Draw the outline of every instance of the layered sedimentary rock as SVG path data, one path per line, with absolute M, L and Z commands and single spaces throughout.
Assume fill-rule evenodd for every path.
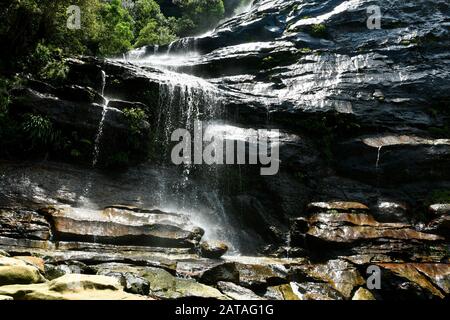
M 450 100 L 449 35 L 446 25 L 450 5 L 440 0 L 411 2 L 389 1 L 383 4 L 382 29 L 367 29 L 367 8 L 377 1 L 338 1 L 258 0 L 249 11 L 228 20 L 205 36 L 181 39 L 167 46 L 145 48 L 143 56 L 120 61 L 85 57 L 67 60 L 68 78 L 58 87 L 31 79 L 11 92 L 11 114 L 21 120 L 29 112 L 47 117 L 56 128 L 77 132 L 90 142 L 85 167 L 57 162 L 1 163 L 0 212 L 0 299 L 142 298 L 141 295 L 164 299 L 189 297 L 223 299 L 355 299 L 449 299 L 449 200 L 450 176 L 448 104 Z M 208 129 L 222 132 L 225 140 L 239 141 L 254 137 L 258 129 L 280 129 L 280 172 L 273 177 L 261 177 L 253 166 L 217 168 L 175 167 L 168 166 L 168 138 L 175 127 L 190 127 L 192 120 L 217 121 Z M 118 172 L 100 172 L 90 169 L 93 143 L 102 121 L 106 129 L 98 146 L 102 165 L 117 151 L 126 152 L 145 163 Z M 381 289 L 367 287 L 368 267 L 380 267 Z M 207 236 L 228 242 L 224 245 L 198 245 L 203 232 L 196 224 L 201 221 Z M 145 112 L 145 120 L 130 124 L 125 111 L 137 107 Z M 169 60 L 178 53 L 187 59 L 169 66 L 158 65 L 158 53 Z M 178 212 L 138 209 L 168 206 L 181 208 Z M 229 244 L 230 249 L 253 256 L 222 256 Z M 141 147 L 138 151 L 128 139 L 138 128 L 140 133 L 135 140 Z M 158 148 L 148 148 L 148 142 L 156 143 Z M 264 246 L 264 257 L 256 257 Z M 73 208 L 58 209 L 62 203 Z M 129 204 L 125 206 L 110 206 L 115 203 Z M 110 100 L 105 116 L 106 98 Z
M 80 210 L 73 208 L 50 210 L 49 216 L 52 221 L 55 239 L 62 240 L 82 240 L 85 242 L 100 242 L 114 244 L 126 244 L 148 246 L 185 247 L 193 247 L 200 239 L 205 231 L 190 224 L 186 217 L 181 215 L 166 213 L 157 210 L 153 211 L 134 211 L 119 207 L 111 207 L 102 211 Z

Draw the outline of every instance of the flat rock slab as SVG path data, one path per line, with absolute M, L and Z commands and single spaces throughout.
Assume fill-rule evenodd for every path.
M 369 241 L 376 239 L 388 239 L 407 240 L 428 241 L 430 242 L 444 240 L 444 238 L 438 235 L 417 231 L 411 225 L 402 223 L 382 223 L 375 220 L 371 215 L 365 214 L 341 213 L 333 214 L 316 214 L 310 217 L 307 221 L 309 228 L 306 234 L 307 236 L 329 242 L 344 243 L 350 243 L 363 240 Z
M 92 275 L 69 274 L 46 283 L 26 285 L 9 285 L 0 287 L 0 295 L 10 296 L 15 299 L 26 300 L 136 300 L 149 299 L 141 296 L 134 295 L 124 292 L 117 279 L 112 277 Z
M 188 220 L 183 216 L 159 212 L 155 213 L 147 212 L 138 212 L 124 209 L 108 208 L 103 211 L 71 208 L 67 207 L 49 211 L 53 225 L 54 235 L 57 240 L 74 241 L 97 242 L 110 244 L 152 246 L 169 247 L 193 247 L 203 234 L 203 230 L 190 224 Z

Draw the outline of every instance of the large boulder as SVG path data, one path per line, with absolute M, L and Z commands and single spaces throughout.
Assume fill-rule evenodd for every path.
M 328 259 L 342 255 L 351 256 L 369 256 L 373 259 L 389 262 L 398 260 L 407 261 L 440 262 L 447 258 L 445 234 L 446 228 L 446 216 L 439 217 L 428 224 L 415 225 L 401 222 L 379 222 L 371 214 L 369 209 L 365 206 L 347 203 L 324 202 L 322 203 L 314 203 L 308 206 L 310 214 L 308 217 L 293 218 L 290 233 L 290 245 L 295 248 L 299 247 L 305 249 L 312 258 L 320 260 Z M 394 219 L 395 215 L 391 209 L 386 219 L 390 220 Z M 404 217 L 404 210 L 400 216 Z
M 44 277 L 40 273 L 38 269 L 32 266 L 26 265 L 11 265 L 7 266 L 0 266 L 0 285 L 23 284 L 27 284 L 40 283 L 46 281 Z
M 99 275 L 103 275 L 111 277 L 118 279 L 121 284 L 124 287 L 124 291 L 135 294 L 144 295 L 148 295 L 150 290 L 150 286 L 149 282 L 145 279 L 131 272 L 121 272 L 106 270 L 102 270 L 98 272 Z
M 237 268 L 239 272 L 239 285 L 243 286 L 247 288 L 256 290 L 260 290 L 269 286 L 284 284 L 287 282 L 287 272 L 281 268 L 277 268 L 277 265 L 267 264 L 252 264 L 238 263 Z
M 204 257 L 214 259 L 218 259 L 228 251 L 228 247 L 225 243 L 216 241 L 203 241 L 200 245 L 200 254 Z
M 224 300 L 228 300 L 229 298 L 216 289 L 212 287 L 199 283 L 192 279 L 182 279 L 175 277 L 166 271 L 161 269 L 151 268 L 146 268 L 139 274 L 150 282 L 150 295 L 163 299 L 192 298 L 208 298 Z

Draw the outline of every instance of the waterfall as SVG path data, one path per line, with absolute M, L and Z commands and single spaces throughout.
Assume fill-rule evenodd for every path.
M 104 124 L 106 117 L 108 109 L 108 102 L 109 102 L 106 98 L 104 103 L 103 106 L 102 114 L 101 118 L 96 136 L 94 146 L 94 151 L 92 165 L 94 167 L 97 165 L 99 157 L 101 140 L 103 133 Z
M 102 113 L 97 132 L 94 145 L 94 150 L 93 154 L 92 167 L 96 166 L 98 162 L 100 152 L 100 148 L 101 140 L 103 133 L 104 123 L 107 115 L 109 99 L 105 98 L 104 93 L 106 85 L 106 74 L 102 69 L 101 73 L 102 81 L 101 90 L 101 94 L 104 98 L 105 100 L 102 107 Z
M 166 55 L 167 54 L 168 56 L 171 52 L 173 46 L 176 41 L 172 41 L 169 45 L 167 51 Z
M 148 55 L 143 48 L 135 50 L 128 57 L 130 62 L 138 66 L 151 66 L 162 71 L 159 79 L 159 98 L 154 131 L 152 139 L 156 149 L 165 161 L 170 161 L 170 155 L 172 142 L 171 136 L 175 129 L 187 129 L 192 135 L 195 121 L 202 121 L 204 131 L 217 120 L 222 113 L 222 100 L 218 88 L 206 80 L 179 72 L 180 68 L 190 64 L 200 57 L 196 49 L 199 38 L 210 36 L 213 31 L 208 31 L 203 36 L 185 38 L 174 41 L 169 44 L 164 52 L 157 46 L 153 46 L 153 54 Z M 156 204 L 163 209 L 187 214 L 194 223 L 204 228 L 206 232 L 204 238 L 217 239 L 226 241 L 230 246 L 231 252 L 238 247 L 236 232 L 245 233 L 244 229 L 237 231 L 231 228 L 231 218 L 226 209 L 220 187 L 221 176 L 226 175 L 226 168 L 220 165 L 204 166 L 189 164 L 184 164 L 176 168 L 177 173 L 177 179 L 173 179 L 171 175 L 172 170 L 170 164 L 163 162 L 158 186 L 155 191 Z
M 105 71 L 102 70 L 101 73 L 101 95 L 104 96 L 104 93 L 106 85 L 106 75 Z
M 286 235 L 286 258 L 289 259 L 290 259 L 290 258 L 289 254 L 290 256 L 291 242 L 291 234 L 290 230 L 289 230 Z
M 218 90 L 207 81 L 191 76 L 170 71 L 166 71 L 166 78 L 160 82 L 159 97 L 156 131 L 156 143 L 160 144 L 167 157 L 170 153 L 171 135 L 174 130 L 180 128 L 188 130 L 193 135 L 195 121 L 200 120 L 206 126 L 222 112 L 222 102 Z M 160 192 L 166 193 L 173 189 L 178 196 L 176 209 L 188 214 L 193 221 L 207 230 L 206 237 L 217 238 L 229 241 L 229 237 L 225 237 L 228 223 L 226 212 L 221 200 L 217 182 L 219 173 L 217 167 L 213 166 L 197 169 L 195 164 L 181 164 L 179 180 L 173 185 L 167 185 L 163 178 Z M 199 181 L 192 181 L 194 171 Z M 167 194 L 160 194 L 161 199 L 167 198 Z
M 158 138 L 163 145 L 167 146 L 170 141 L 170 136 L 174 129 L 183 128 L 192 131 L 194 122 L 196 120 L 208 121 L 214 119 L 221 111 L 221 99 L 220 101 L 218 90 L 208 82 L 196 77 L 191 76 L 174 72 L 167 71 L 165 80 L 160 82 L 159 94 L 157 128 L 158 134 Z
M 382 146 L 381 144 L 378 148 L 377 153 L 376 168 L 375 166 L 377 173 L 379 168 L 380 157 Z

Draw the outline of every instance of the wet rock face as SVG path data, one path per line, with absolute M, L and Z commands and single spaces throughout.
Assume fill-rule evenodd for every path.
M 211 33 L 202 37 L 183 39 L 171 45 L 171 52 L 186 53 L 196 49 L 199 54 L 172 69 L 208 78 L 224 92 L 229 120 L 253 126 L 272 126 L 290 130 L 312 139 L 314 145 L 296 159 L 304 159 L 318 150 L 321 154 L 314 162 L 331 159 L 332 165 L 321 165 L 313 169 L 300 160 L 287 170 L 300 173 L 307 186 L 301 186 L 311 201 L 334 199 L 356 199 L 367 202 L 373 209 L 380 199 L 370 200 L 382 196 L 387 202 L 404 204 L 414 209 L 411 215 L 405 216 L 396 209 L 380 208 L 378 217 L 387 222 L 411 222 L 416 208 L 423 205 L 421 199 L 427 198 L 431 189 L 449 189 L 449 148 L 448 133 L 449 69 L 447 48 L 450 42 L 448 30 L 444 26 L 450 8 L 439 1 L 407 3 L 391 2 L 382 5 L 381 30 L 370 30 L 367 26 L 367 7 L 378 4 L 374 1 L 256 1 L 250 11 L 225 22 Z M 276 192 L 281 196 L 292 192 L 288 186 Z M 323 32 L 314 32 L 316 26 L 322 26 Z M 348 185 L 342 193 L 336 186 Z M 168 48 L 161 47 L 159 53 L 164 54 Z M 147 53 L 149 57 L 155 52 L 152 47 Z M 326 179 L 333 179 L 331 186 Z M 321 193 L 316 199 L 312 196 Z
M 119 154 L 126 154 L 129 161 L 141 161 L 149 145 L 150 124 L 147 120 L 153 119 L 153 112 L 147 105 L 136 100 L 127 101 L 123 95 L 120 100 L 114 100 L 110 107 L 107 107 L 108 100 L 115 97 L 105 95 L 106 78 L 102 77 L 103 72 L 101 64 L 92 62 L 89 64 L 81 60 L 73 59 L 67 59 L 70 70 L 68 78 L 59 86 L 54 86 L 32 79 L 27 79 L 23 85 L 11 91 L 11 103 L 9 110 L 14 119 L 20 123 L 29 114 L 38 115 L 50 121 L 53 131 L 59 135 L 60 140 L 71 146 L 58 149 L 57 140 L 53 146 L 60 152 L 50 152 L 50 158 L 66 161 L 75 161 L 85 164 L 91 162 L 96 147 L 93 143 L 102 144 L 102 147 L 98 154 L 100 165 L 110 165 Z M 133 109 L 146 111 L 147 116 L 131 120 L 126 111 Z M 103 128 L 99 137 L 99 127 Z M 20 154 L 20 150 L 13 151 Z M 120 69 L 115 71 L 123 73 Z M 71 150 L 76 150 L 75 154 Z
M 329 260 L 326 264 L 322 264 L 307 266 L 301 266 L 295 269 L 296 276 L 301 278 L 305 277 L 314 281 L 327 283 L 341 296 L 347 299 L 351 298 L 354 288 L 365 284 L 365 281 L 355 266 L 350 263 L 343 260 Z
M 129 144 L 122 145 L 132 131 L 125 115 L 127 109 L 140 108 L 147 116 L 138 126 L 145 132 L 137 140 L 147 142 L 155 127 L 179 124 L 182 103 L 192 90 L 197 98 L 214 86 L 221 101 L 215 121 L 227 120 L 230 137 L 260 128 L 280 128 L 280 174 L 266 179 L 247 166 L 187 182 L 183 201 L 179 201 L 179 172 L 148 163 L 121 173 L 100 173 L 61 163 L 1 163 L 0 196 L 0 209 L 0 299 L 134 299 L 142 296 L 168 300 L 189 297 L 213 299 L 345 300 L 374 299 L 449 299 L 449 204 L 433 198 L 433 192 L 450 189 L 449 112 L 450 90 L 449 33 L 446 29 L 449 5 L 441 1 L 389 1 L 383 4 L 382 30 L 367 29 L 367 6 L 379 4 L 375 1 L 258 0 L 248 12 L 231 19 L 204 37 L 183 39 L 172 44 L 170 52 L 186 54 L 194 47 L 199 53 L 169 72 L 137 61 L 131 63 L 93 58 L 69 59 L 69 76 L 60 88 L 32 80 L 12 93 L 11 113 L 19 119 L 30 112 L 46 116 L 58 127 L 85 133 L 90 141 L 97 134 L 106 97 L 110 98 L 110 109 L 105 118 L 104 151 L 129 150 Z M 226 255 L 228 245 L 200 242 L 204 232 L 183 215 L 111 203 L 126 203 L 138 206 L 159 203 L 162 189 L 167 201 L 183 206 L 192 199 L 213 205 L 210 211 L 224 210 L 224 216 L 214 216 L 213 222 L 226 229 L 222 219 L 229 218 L 240 235 L 241 248 L 255 256 L 257 245 L 269 245 L 265 253 L 277 258 Z M 367 288 L 367 267 L 378 266 L 381 271 L 381 289 Z M 224 184 L 219 202 L 210 193 L 212 178 Z M 206 108 L 219 106 L 204 99 L 198 107 L 202 118 Z M 71 210 L 48 210 L 49 205 L 71 204 Z M 173 71 L 190 73 L 209 80 L 186 76 Z M 154 48 L 147 48 L 147 55 L 155 53 Z M 89 204 L 91 210 L 78 209 Z M 190 80 L 199 85 L 192 89 Z

